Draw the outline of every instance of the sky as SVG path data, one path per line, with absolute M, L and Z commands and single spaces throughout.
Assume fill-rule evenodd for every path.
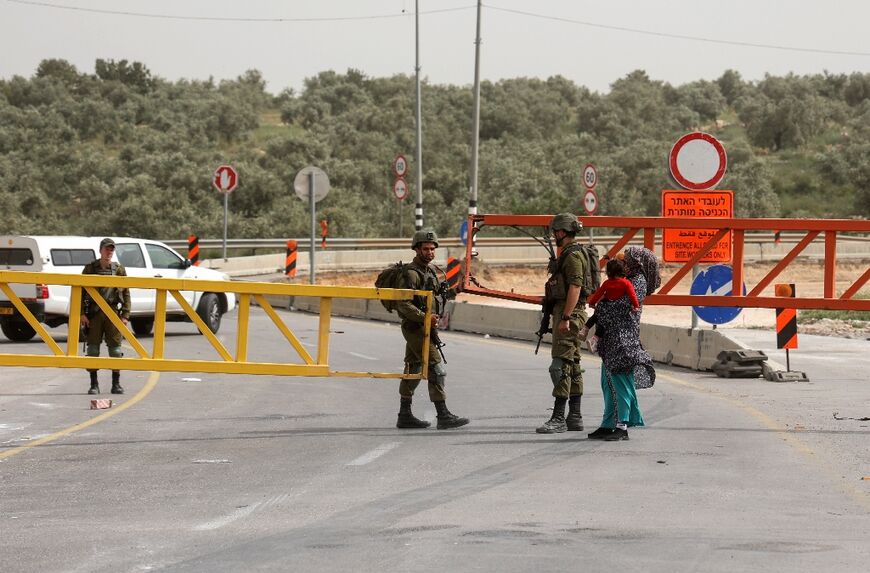
M 306 79 L 322 71 L 357 69 L 372 78 L 415 73 L 415 0 L 0 0 L 0 78 L 33 75 L 41 59 L 65 58 L 82 72 L 93 73 L 96 58 L 144 62 L 154 75 L 167 79 L 233 79 L 251 68 L 261 71 L 273 95 L 289 87 L 299 93 Z M 596 92 L 606 93 L 612 83 L 637 69 L 645 70 L 652 79 L 678 85 L 702 79 L 715 80 L 727 69 L 737 70 L 745 80 L 761 80 L 765 75 L 870 72 L 869 0 L 657 0 L 487 0 L 482 7 L 481 79 L 495 81 L 506 78 L 563 76 Z M 421 77 L 432 84 L 472 85 L 474 77 L 475 0 L 418 0 Z

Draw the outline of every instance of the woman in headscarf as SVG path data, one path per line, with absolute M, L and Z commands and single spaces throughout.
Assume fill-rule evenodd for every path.
M 601 427 L 587 436 L 591 439 L 612 441 L 628 439 L 628 427 L 644 425 L 635 389 L 652 387 L 656 378 L 651 356 L 643 349 L 640 339 L 640 319 L 645 297 L 660 286 L 660 278 L 655 254 L 648 249 L 640 247 L 628 247 L 621 256 L 626 266 L 626 278 L 634 285 L 641 312 L 633 312 L 627 296 L 613 301 L 602 300 L 596 307 L 595 313 L 604 333 L 598 343 L 597 351 L 602 360 L 601 383 L 604 400 L 604 411 Z

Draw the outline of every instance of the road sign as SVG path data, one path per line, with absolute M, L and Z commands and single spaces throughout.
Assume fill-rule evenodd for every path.
M 662 216 L 670 218 L 733 218 L 733 192 L 726 190 L 695 192 L 664 190 L 662 194 Z M 717 231 L 713 229 L 693 229 L 667 228 L 663 231 L 663 261 L 668 262 L 688 262 L 706 243 Z M 701 259 L 701 263 L 726 263 L 731 261 L 732 245 L 731 232 L 729 232 Z
M 675 181 L 682 187 L 692 190 L 701 190 L 710 189 L 720 182 L 725 172 L 727 164 L 727 158 L 724 147 L 714 136 L 701 132 L 692 132 L 679 139 L 673 147 L 669 155 L 669 164 L 671 173 Z
M 213 184 L 218 191 L 224 193 L 230 193 L 238 186 L 238 173 L 232 166 L 226 165 L 221 165 L 214 171 Z
M 732 280 L 732 268 L 727 265 L 714 265 L 699 273 L 690 286 L 690 295 L 705 295 L 726 296 L 731 294 L 733 289 Z M 733 320 L 739 315 L 742 309 L 738 307 L 716 307 L 694 306 L 694 311 L 700 319 L 711 324 L 724 324 Z M 744 282 L 742 289 L 744 296 L 747 290 Z
M 468 229 L 468 223 L 467 219 L 462 222 L 460 227 L 459 234 L 460 239 L 464 247 L 467 245 Z
M 395 158 L 392 166 L 394 174 L 399 178 L 403 178 L 407 174 L 408 168 L 407 160 L 404 156 L 400 154 Z
M 401 201 L 407 197 L 408 193 L 408 189 L 405 180 L 401 178 L 397 178 L 394 183 L 393 188 L 393 192 L 397 199 Z
M 597 194 L 594 190 L 590 188 L 585 191 L 583 203 L 587 214 L 592 215 L 597 211 L 599 203 Z
M 298 172 L 294 180 L 294 190 L 298 197 L 303 201 L 308 202 L 310 197 L 309 180 L 309 174 L 314 173 L 314 197 L 315 203 L 321 200 L 328 194 L 330 186 L 329 180 L 327 175 L 322 169 L 312 166 L 307 166 Z
M 598 175 L 595 166 L 591 164 L 587 164 L 584 169 L 583 176 L 583 183 L 586 188 L 590 189 L 594 189 L 597 184 L 598 180 Z

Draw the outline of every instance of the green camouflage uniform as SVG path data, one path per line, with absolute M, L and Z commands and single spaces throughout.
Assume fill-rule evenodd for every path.
M 420 309 L 424 307 L 424 298 L 416 297 L 411 301 L 397 301 L 397 312 L 402 319 L 401 326 L 402 333 L 406 341 L 405 358 L 405 373 L 420 373 L 422 369 L 422 352 L 424 336 L 424 326 L 425 311 Z M 416 259 L 406 266 L 398 288 L 418 290 L 429 290 L 434 293 L 438 290 L 439 280 L 433 269 L 419 264 Z M 430 400 L 434 402 L 446 400 L 445 384 L 446 378 L 446 371 L 437 348 L 430 338 L 428 361 L 428 387 Z M 401 397 L 411 398 L 420 381 L 404 379 L 400 382 L 399 391 Z M 439 304 L 436 299 L 436 312 Z
M 584 287 L 584 280 L 587 262 L 581 252 L 575 251 L 565 256 L 561 263 L 561 271 L 553 278 L 561 284 L 555 289 L 558 295 L 552 313 L 552 344 L 550 373 L 554 387 L 552 395 L 556 398 L 566 398 L 583 395 L 583 381 L 580 364 L 580 345 L 582 341 L 579 333 L 588 318 L 585 310 L 586 294 L 582 290 L 580 298 L 571 315 L 569 333 L 560 333 L 558 327 L 565 308 L 568 286 L 573 285 Z M 577 243 L 576 238 L 562 247 L 563 252 L 569 245 Z
M 101 344 L 104 339 L 111 357 L 122 357 L 121 346 L 122 335 L 116 326 L 107 318 L 102 310 L 85 291 L 83 295 L 83 308 L 89 319 L 89 329 L 87 335 L 87 356 L 99 357 Z M 130 319 L 131 303 L 129 289 L 112 287 L 99 287 L 99 293 L 112 309 L 117 309 L 120 317 Z M 89 275 L 126 276 L 126 272 L 123 266 L 118 263 L 111 263 L 110 268 L 103 268 L 98 259 L 84 266 L 82 274 Z

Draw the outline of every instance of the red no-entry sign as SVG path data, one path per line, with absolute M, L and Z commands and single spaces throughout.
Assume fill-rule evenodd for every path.
M 704 190 L 712 188 L 721 181 L 727 166 L 727 158 L 724 147 L 714 136 L 701 132 L 692 132 L 679 139 L 673 147 L 669 155 L 669 164 L 671 173 L 674 179 L 680 186 L 690 190 Z

